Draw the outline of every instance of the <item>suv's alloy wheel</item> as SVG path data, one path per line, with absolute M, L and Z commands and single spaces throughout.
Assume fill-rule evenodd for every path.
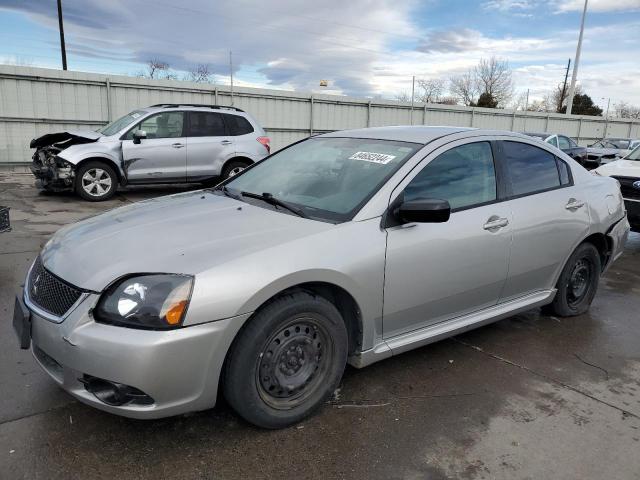
M 103 201 L 112 197 L 115 193 L 118 184 L 118 180 L 114 170 L 109 166 L 101 162 L 91 161 L 84 164 L 76 171 L 75 188 L 76 192 L 83 198 L 90 201 Z

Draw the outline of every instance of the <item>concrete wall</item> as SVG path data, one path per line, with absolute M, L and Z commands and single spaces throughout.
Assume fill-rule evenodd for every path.
M 156 80 L 25 67 L 0 65 L 0 164 L 29 162 L 32 152 L 28 147 L 30 139 L 46 133 L 68 129 L 94 129 L 137 108 L 159 103 L 194 103 L 231 105 L 229 87 L 176 81 Z M 606 135 L 640 138 L 640 122 L 623 119 L 606 120 L 600 117 L 574 116 L 416 103 L 412 110 L 410 104 L 377 99 L 373 100 L 330 95 L 299 93 L 287 91 L 249 88 L 236 88 L 234 92 L 234 106 L 244 109 L 256 117 L 271 137 L 274 150 L 310 135 L 335 130 L 373 126 L 411 124 L 464 126 L 517 131 L 546 131 L 566 134 L 586 145 Z

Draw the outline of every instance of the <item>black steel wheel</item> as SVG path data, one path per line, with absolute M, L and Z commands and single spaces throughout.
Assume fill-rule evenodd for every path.
M 223 386 L 224 395 L 231 406 L 247 421 L 264 428 L 281 428 L 294 424 L 308 416 L 323 404 L 338 386 L 346 363 L 348 348 L 347 334 L 344 322 L 337 308 L 326 299 L 304 291 L 298 291 L 275 299 L 256 312 L 234 341 L 225 363 Z
M 582 314 L 588 310 L 596 294 L 601 270 L 601 261 L 599 252 L 592 243 L 583 243 L 576 249 L 567 262 L 560 276 L 556 286 L 557 292 L 553 302 L 549 307 L 550 311 L 559 316 L 573 316 Z

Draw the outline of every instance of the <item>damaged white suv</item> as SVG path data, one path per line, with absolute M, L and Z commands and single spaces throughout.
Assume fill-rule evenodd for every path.
M 264 130 L 252 116 L 237 108 L 231 107 L 188 104 L 160 104 L 131 112 L 96 131 L 66 131 L 44 135 L 31 141 L 30 147 L 36 149 L 31 167 L 38 187 L 48 191 L 73 190 L 85 200 L 102 201 L 111 198 L 119 185 L 166 183 L 216 182 L 230 177 L 270 154 L 270 141 Z

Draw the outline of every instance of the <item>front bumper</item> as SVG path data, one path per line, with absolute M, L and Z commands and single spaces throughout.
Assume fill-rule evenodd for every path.
M 69 164 L 59 165 L 55 162 L 44 162 L 38 159 L 37 152 L 29 168 L 36 179 L 36 187 L 43 188 L 54 191 L 65 191 L 73 188 L 75 173 L 72 166 Z
M 625 207 L 627 211 L 627 215 L 629 222 L 631 226 L 631 230 L 635 232 L 640 232 L 640 200 L 630 199 L 624 199 Z
M 40 366 L 65 390 L 84 403 L 109 412 L 133 418 L 146 419 L 164 417 L 211 408 L 215 405 L 219 379 L 225 356 L 232 341 L 249 314 L 168 331 L 139 330 L 96 323 L 91 317 L 90 309 L 97 301 L 97 295 L 90 295 L 59 324 L 31 312 L 32 346 L 33 354 Z M 135 387 L 154 399 L 151 405 L 126 404 L 121 406 L 106 405 L 87 390 L 82 380 L 85 375 Z

